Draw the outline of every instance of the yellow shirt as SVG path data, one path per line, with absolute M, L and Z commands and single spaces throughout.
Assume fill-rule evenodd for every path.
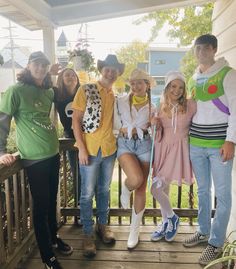
M 98 83 L 96 83 L 97 88 L 99 92 L 101 99 L 101 116 L 99 128 L 92 133 L 84 133 L 83 135 L 89 155 L 97 156 L 99 149 L 101 148 L 102 157 L 106 157 L 112 155 L 116 150 L 116 140 L 113 134 L 113 117 L 114 99 L 114 95 L 112 91 L 106 92 L 108 91 Z M 74 100 L 72 104 L 72 108 L 80 111 L 84 112 L 86 108 L 86 95 L 82 85 L 77 92 L 75 96 Z

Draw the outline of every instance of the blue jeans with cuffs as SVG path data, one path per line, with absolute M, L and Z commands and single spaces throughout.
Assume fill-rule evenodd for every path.
M 102 157 L 101 150 L 99 150 L 97 156 L 89 156 L 89 165 L 80 165 L 81 185 L 80 208 L 81 209 L 80 214 L 81 220 L 83 224 L 83 232 L 88 235 L 92 235 L 93 231 L 93 198 L 96 193 L 97 216 L 99 224 L 107 224 L 109 208 L 110 185 L 112 178 L 113 170 L 116 157 L 116 153 L 106 157 Z

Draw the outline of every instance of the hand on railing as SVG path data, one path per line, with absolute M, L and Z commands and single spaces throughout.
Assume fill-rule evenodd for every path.
M 7 166 L 11 166 L 16 160 L 16 159 L 15 155 L 6 153 L 7 154 L 5 154 L 1 156 L 0 157 L 0 164 L 6 165 Z

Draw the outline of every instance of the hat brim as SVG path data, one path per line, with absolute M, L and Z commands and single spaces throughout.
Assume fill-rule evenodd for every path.
M 143 80 L 148 81 L 149 85 L 150 85 L 150 89 L 153 89 L 156 85 L 157 87 L 156 81 L 153 77 L 149 76 L 145 77 L 141 78 L 143 77 L 137 78 L 139 77 L 135 78 L 129 78 L 128 82 L 129 82 L 130 85 L 131 81 L 136 80 Z
M 101 73 L 102 68 L 106 66 L 108 66 L 116 68 L 118 71 L 119 69 L 119 76 L 120 76 L 124 73 L 125 65 L 126 64 L 119 64 L 121 63 L 113 64 L 107 64 L 107 62 L 100 60 L 98 60 L 97 63 L 97 68 L 100 73 Z
M 28 62 L 38 62 L 48 65 L 50 65 L 50 63 L 48 59 L 39 57 L 37 58 L 32 59 Z

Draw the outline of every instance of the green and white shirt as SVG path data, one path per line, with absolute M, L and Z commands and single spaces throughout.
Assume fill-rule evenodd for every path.
M 192 124 L 190 128 L 190 144 L 195 146 L 204 147 L 217 148 L 221 147 L 225 140 L 236 143 L 236 71 L 228 67 L 228 62 L 223 58 L 219 58 L 206 72 L 202 73 L 197 69 L 189 84 L 189 89 L 193 96 L 192 96 L 197 102 L 197 111 L 192 120 Z M 217 98 L 229 109 L 230 115 L 228 115 L 220 110 L 211 100 Z
M 49 117 L 54 95 L 52 88 L 47 90 L 30 85 L 18 83 L 12 86 L 5 92 L 0 104 L 0 111 L 10 116 L 14 117 L 16 125 L 16 144 L 22 159 L 35 160 L 43 159 L 51 157 L 57 154 L 59 150 L 59 144 L 56 130 Z

